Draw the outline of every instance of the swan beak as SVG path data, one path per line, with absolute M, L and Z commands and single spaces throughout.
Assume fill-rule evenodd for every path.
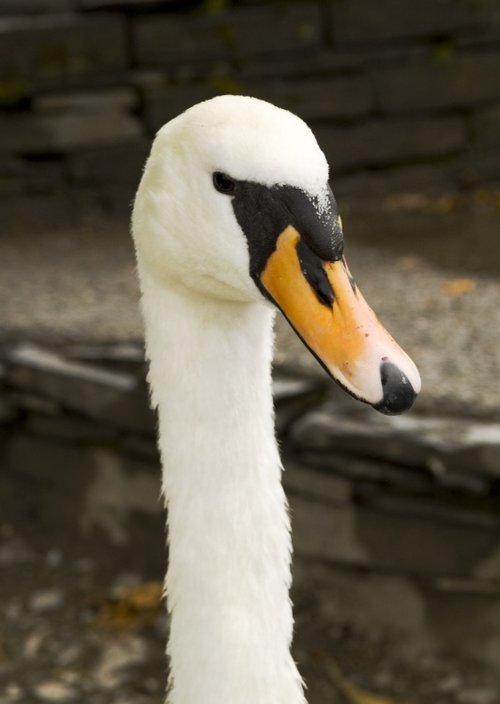
M 279 236 L 275 248 L 261 274 L 261 283 L 276 304 L 282 311 L 297 333 L 331 376 L 352 395 L 386 414 L 398 414 L 410 408 L 421 387 L 419 374 L 413 362 L 386 331 L 364 299 L 351 276 L 344 258 L 326 262 L 313 255 L 306 263 L 300 253 L 301 236 L 294 227 L 288 226 Z M 311 265 L 316 268 L 314 275 L 310 273 Z

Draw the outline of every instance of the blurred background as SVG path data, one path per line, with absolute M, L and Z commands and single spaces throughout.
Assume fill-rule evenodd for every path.
M 307 682 L 309 704 L 498 704 L 500 700 L 500 412 L 498 398 L 500 370 L 500 7 L 496 0 L 349 0 L 277 2 L 250 0 L 0 0 L 0 703 L 53 701 L 95 704 L 158 704 L 163 701 L 167 624 L 160 595 L 166 557 L 154 418 L 148 409 L 137 288 L 129 229 L 131 203 L 155 130 L 189 105 L 221 93 L 252 94 L 294 111 L 311 125 L 330 162 L 333 189 L 342 212 L 349 265 L 369 302 L 420 367 L 425 388 L 410 415 L 391 419 L 359 406 L 337 391 L 283 322 L 279 320 L 275 376 L 277 419 L 294 530 L 295 657 Z

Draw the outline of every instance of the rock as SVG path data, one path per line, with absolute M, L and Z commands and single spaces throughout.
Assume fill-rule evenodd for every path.
M 59 404 L 40 395 L 24 392 L 9 390 L 9 399 L 17 409 L 50 416 L 55 415 L 61 410 Z
M 461 169 L 459 158 L 446 159 L 443 163 L 417 164 L 405 166 L 397 165 L 390 165 L 374 171 L 358 171 L 341 175 L 335 180 L 335 195 L 340 198 L 357 199 L 361 202 L 367 203 L 369 198 L 373 198 L 380 202 L 380 198 L 399 193 L 438 194 L 454 189 L 461 181 L 459 173 Z
M 97 75 L 124 70 L 127 64 L 126 49 L 126 30 L 124 18 L 115 15 L 84 17 L 69 13 L 50 16 L 5 18 L 0 21 L 0 84 L 10 88 L 11 92 L 16 91 L 19 97 L 30 95 L 35 86 L 57 84 L 64 80 L 66 87 L 82 76 Z
M 19 415 L 18 411 L 14 404 L 11 401 L 10 403 L 8 398 L 0 396 L 0 425 L 5 424 L 11 423 L 17 419 Z M 1 388 L 0 391 L 1 394 Z
M 8 621 L 19 621 L 20 617 L 24 615 L 25 611 L 20 600 L 16 598 L 13 599 L 4 606 L 3 609 L 5 617 Z
M 5 695 L 7 698 L 7 702 L 15 702 L 20 700 L 23 696 L 23 691 L 17 683 L 11 682 L 6 685 L 5 690 Z
M 444 694 L 454 694 L 460 691 L 463 686 L 463 680 L 461 676 L 457 673 L 452 673 L 444 677 L 439 683 L 439 690 Z
M 496 704 L 498 701 L 498 692 L 496 689 L 478 688 L 474 689 L 470 688 L 463 690 L 457 694 L 457 704 Z
M 79 112 L 84 113 L 89 112 L 93 113 L 106 112 L 115 110 L 129 112 L 138 109 L 139 97 L 136 91 L 129 87 L 118 87 L 99 90 L 86 90 L 44 94 L 35 97 L 32 104 L 35 112 L 40 113 L 48 113 Z
M 73 344 L 65 348 L 65 357 L 69 359 L 76 359 L 81 361 L 102 362 L 121 362 L 133 364 L 141 364 L 145 362 L 143 344 L 130 342 L 121 342 L 110 344 Z
M 320 123 L 315 127 L 315 134 L 321 147 L 324 151 L 334 170 L 339 171 L 357 167 L 378 166 L 440 155 L 452 154 L 464 148 L 466 143 L 466 133 L 464 120 L 456 117 L 443 117 L 435 118 L 424 117 L 418 118 L 367 121 L 357 125 L 333 126 Z
M 67 667 L 78 660 L 81 656 L 84 647 L 83 643 L 75 643 L 71 645 L 65 647 L 65 649 L 59 653 L 58 661 L 60 666 Z M 75 675 L 76 673 L 67 670 L 67 674 Z
M 373 79 L 377 103 L 383 112 L 411 112 L 417 110 L 431 110 L 448 109 L 452 107 L 464 107 L 493 101 L 500 96 L 500 56 L 497 52 L 458 55 L 444 62 L 428 61 L 419 65 L 409 65 L 394 67 L 386 67 L 373 73 Z
M 302 79 L 314 76 L 319 77 L 339 77 L 342 72 L 348 71 L 353 72 L 361 70 L 367 63 L 366 57 L 364 53 L 349 51 L 344 52 L 328 47 L 323 47 L 305 55 L 291 54 L 287 53 L 276 57 L 271 61 L 265 57 L 252 57 L 237 66 L 238 73 L 243 79 L 270 78 Z M 223 68 L 218 63 L 219 71 Z M 353 79 L 357 73 L 352 73 Z
M 138 15 L 133 21 L 133 42 L 135 58 L 139 66 L 150 66 L 173 63 L 204 61 L 211 58 L 243 57 L 268 53 L 277 53 L 287 51 L 306 51 L 322 45 L 322 20 L 319 7 L 313 3 L 239 8 L 228 12 L 202 13 L 189 15 L 159 14 Z
M 79 444 L 96 444 L 113 440 L 118 438 L 118 430 L 102 423 L 98 423 L 73 415 L 62 413 L 56 416 L 49 416 L 41 414 L 29 413 L 25 421 L 25 427 L 29 432 L 68 443 Z
M 139 585 L 144 582 L 144 578 L 140 574 L 133 572 L 122 572 L 115 577 L 111 586 L 110 591 L 113 597 L 118 598 L 123 595 L 123 593 Z
M 147 125 L 150 131 L 155 131 L 168 121 L 194 104 L 216 96 L 219 92 L 218 88 L 207 81 L 201 82 L 171 84 L 160 77 L 153 79 L 144 76 L 140 78 L 140 82 L 144 87 L 144 108 Z
M 70 12 L 73 8 L 72 0 L 3 0 L 0 4 L 0 15 L 10 15 L 39 14 L 63 12 Z
M 121 685 L 130 673 L 127 672 L 127 668 L 132 668 L 144 662 L 147 656 L 147 646 L 145 641 L 141 638 L 133 636 L 123 638 L 118 642 L 105 643 L 102 652 L 100 661 L 95 671 L 94 677 L 97 685 L 105 690 L 113 689 Z
M 154 677 L 148 677 L 144 680 L 143 685 L 145 690 L 150 693 L 156 693 L 160 691 L 161 684 L 158 678 Z
M 320 471 L 295 463 L 292 461 L 285 460 L 285 470 L 283 476 L 283 483 L 288 493 L 295 494 L 322 502 L 327 502 L 332 505 L 350 503 L 352 496 L 352 487 L 350 482 Z
M 143 380 L 131 374 L 106 370 L 97 366 L 73 361 L 68 361 L 56 354 L 30 345 L 20 345 L 9 352 L 8 382 L 11 386 L 44 396 L 66 408 L 80 413 L 115 427 L 135 429 L 140 432 L 154 433 L 154 422 L 152 413 L 148 410 L 148 393 Z
M 457 169 L 460 182 L 467 187 L 474 186 L 483 186 L 488 183 L 497 181 L 500 177 L 500 151 L 491 147 L 483 149 L 477 148 L 472 149 L 469 153 L 461 157 Z M 481 139 L 490 140 L 496 143 L 496 137 L 489 119 L 488 111 L 478 115 L 478 123 L 485 119 L 484 132 L 484 136 L 479 136 L 476 131 L 476 138 Z
M 397 0 L 383 0 L 373 5 L 363 0 L 337 0 L 331 7 L 331 29 L 336 43 L 341 44 L 352 42 L 379 42 L 398 38 L 443 36 L 467 27 L 481 12 L 481 3 L 474 3 L 469 0 L 443 0 L 439 2 L 432 0 L 425 0 L 411 5 L 403 4 Z M 488 20 L 488 3 L 484 14 Z
M 123 185 L 130 184 L 133 188 L 137 188 L 150 147 L 149 140 L 137 139 L 123 144 L 109 145 L 104 152 L 101 148 L 80 149 L 69 154 L 67 158 L 68 170 L 71 180 L 79 186 L 86 184 L 106 187 L 111 183 Z M 88 346 L 82 345 L 76 346 L 74 351 L 68 350 L 68 356 L 82 359 L 98 361 L 102 359 L 121 361 L 142 361 L 144 357 L 143 349 L 133 345 L 118 344 L 111 346 L 100 345 Z M 80 347 L 81 353 L 77 352 Z
M 157 4 L 160 7 L 164 6 L 169 3 L 175 4 L 176 0 L 76 0 L 77 6 L 84 10 L 106 9 L 116 7 L 120 8 L 129 7 L 135 8 L 144 6 L 148 9 Z
M 84 496 L 80 522 L 81 530 L 85 535 L 99 528 L 112 544 L 119 545 L 126 544 L 130 539 L 131 514 L 136 511 L 154 516 L 162 511 L 160 499 L 160 475 L 142 471 L 131 473 L 126 465 L 117 454 L 103 449 L 97 449 L 93 452 L 96 469 L 95 479 L 88 488 Z
M 276 412 L 276 429 L 279 435 L 285 434 L 292 423 L 311 407 L 319 403 L 324 396 L 325 386 L 322 380 L 286 375 L 276 372 L 273 376 L 273 393 Z
M 37 613 L 43 613 L 60 608 L 64 601 L 64 594 L 60 589 L 54 588 L 48 588 L 50 589 L 39 590 L 33 594 L 30 600 L 30 609 Z
M 45 554 L 45 562 L 46 566 L 52 569 L 55 569 L 61 566 L 63 559 L 63 554 L 61 550 L 57 548 L 52 548 Z
M 474 118 L 474 125 L 475 141 L 480 148 L 496 147 L 500 147 L 499 127 L 500 115 L 500 108 L 496 106 L 482 111 L 476 114 Z
M 32 551 L 21 538 L 14 537 L 1 543 L 0 544 L 0 568 L 8 568 L 14 565 L 24 563 L 30 561 L 33 557 L 33 553 Z
M 77 573 L 82 574 L 88 574 L 94 571 L 96 567 L 95 563 L 92 559 L 88 558 L 81 558 L 76 560 L 74 564 L 74 568 Z
M 394 489 L 399 489 L 410 495 L 433 490 L 435 481 L 433 477 L 421 467 L 406 467 L 385 461 L 363 456 L 356 455 L 351 448 L 351 452 L 343 451 L 328 453 L 304 451 L 300 453 L 300 460 L 307 466 L 316 468 L 328 476 L 334 476 L 353 482 L 359 482 L 372 483 L 389 486 Z M 487 490 L 488 482 L 477 477 L 469 477 L 463 484 L 462 488 L 468 489 L 475 494 L 484 495 Z M 457 489 L 459 483 L 457 478 Z
M 4 155 L 0 168 L 0 192 L 4 195 L 12 194 L 25 196 L 29 194 L 49 194 L 62 189 L 67 177 L 62 159 L 54 158 L 42 159 L 35 163 L 24 159 L 17 155 Z
M 291 432 L 291 440 L 296 450 L 326 454 L 346 453 L 368 457 L 396 464 L 402 467 L 425 467 L 442 483 L 452 482 L 455 473 L 458 481 L 462 478 L 467 486 L 467 475 L 472 478 L 495 479 L 500 476 L 500 423 L 473 421 L 465 419 L 412 415 L 393 417 L 381 416 L 361 407 L 349 412 L 345 407 L 326 404 L 322 410 L 312 412 L 297 422 Z
M 334 508 L 316 500 L 312 501 L 296 494 L 290 496 L 290 506 L 293 528 L 293 537 L 294 553 L 300 558 L 359 566 L 373 565 L 377 561 L 372 559 L 358 539 L 355 508 L 348 503 L 338 504 Z
M 6 540 L 13 538 L 15 534 L 15 530 L 11 523 L 5 523 L 0 525 L 0 538 L 3 539 L 8 539 Z
M 120 452 L 154 464 L 154 465 L 159 466 L 160 462 L 160 456 L 156 438 L 146 438 L 142 436 L 128 434 L 120 438 L 119 449 L 120 447 Z
M 99 112 L 67 112 L 55 114 L 33 115 L 34 114 L 6 115 L 0 117 L 0 146 L 0 151 L 26 155 L 56 154 L 77 149 L 119 144 L 125 142 L 134 141 L 142 135 L 142 127 L 138 119 L 122 111 L 110 109 Z
M 37 698 L 43 701 L 54 702 L 66 702 L 71 701 L 75 698 L 76 694 L 73 688 L 63 682 L 53 681 L 47 681 L 37 685 L 34 689 L 34 693 Z
M 297 77 L 261 80 L 243 77 L 238 71 L 224 76 L 211 75 L 200 80 L 175 82 L 158 76 L 155 78 L 142 76 L 139 80 L 145 87 L 144 92 L 146 111 L 150 128 L 157 129 L 168 120 L 194 103 L 207 99 L 227 90 L 266 100 L 295 113 L 306 120 L 325 119 L 342 119 L 358 117 L 369 112 L 373 106 L 373 91 L 369 81 L 360 76 L 353 75 L 346 78 L 336 76 L 299 79 Z
M 38 657 L 41 648 L 47 636 L 47 632 L 43 629 L 42 630 L 36 631 L 30 634 L 24 644 L 23 651 L 23 656 L 28 659 L 32 659 Z
M 332 76 L 328 77 L 300 79 L 295 77 L 290 80 L 280 80 L 250 83 L 248 94 L 266 100 L 295 113 L 305 120 L 358 118 L 370 112 L 374 105 L 373 89 L 368 79 L 359 73 L 346 77 Z

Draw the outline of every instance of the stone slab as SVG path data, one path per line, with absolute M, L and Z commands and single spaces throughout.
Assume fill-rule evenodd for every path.
M 339 44 L 351 42 L 381 42 L 404 38 L 431 38 L 436 36 L 449 35 L 466 28 L 471 24 L 481 22 L 486 24 L 496 15 L 494 3 L 476 3 L 472 0 L 422 0 L 417 3 L 408 3 L 397 0 L 382 0 L 376 3 L 371 3 L 364 0 L 336 0 L 331 6 L 331 29 L 335 42 Z
M 2 394 L 2 389 L 0 389 L 0 427 L 6 424 L 10 424 L 18 420 L 19 420 L 19 415 L 18 410 L 14 404 Z
M 253 78 L 244 78 L 238 72 L 222 77 L 211 76 L 197 81 L 172 82 L 165 76 L 158 75 L 140 78 L 149 128 L 155 131 L 167 121 L 194 104 L 225 92 L 248 95 L 268 101 L 278 106 L 293 112 L 305 120 L 358 118 L 370 112 L 374 103 L 370 84 L 360 76 L 353 76 L 346 78 L 332 76 L 328 77 L 301 79 L 261 80 Z
M 24 426 L 27 432 L 66 444 L 74 446 L 83 445 L 97 445 L 115 440 L 116 442 L 118 433 L 116 427 L 100 422 L 93 422 L 85 418 L 62 412 L 56 416 L 31 412 L 27 417 Z
M 315 407 L 325 396 L 325 384 L 323 380 L 300 375 L 285 375 L 282 370 L 276 370 L 273 379 L 273 396 L 276 410 L 275 425 L 278 436 L 284 438 L 295 421 L 310 409 Z
M 411 112 L 417 110 L 437 110 L 471 106 L 500 99 L 500 55 L 495 52 L 458 55 L 452 53 L 449 58 L 429 60 L 419 65 L 410 65 L 384 68 L 373 73 L 372 77 L 378 108 L 384 112 Z
M 479 148 L 487 148 L 489 152 L 491 147 L 496 148 L 500 147 L 500 106 L 498 104 L 487 109 L 475 114 L 473 121 L 473 126 L 475 141 Z
M 467 186 L 471 184 L 479 188 L 483 188 L 489 185 L 496 186 L 500 180 L 500 150 L 492 145 L 497 141 L 497 133 L 494 125 L 490 121 L 491 115 L 487 114 L 479 117 L 476 124 L 480 124 L 484 122 L 484 134 L 477 137 L 481 141 L 491 141 L 492 144 L 483 148 L 474 147 L 468 153 L 462 156 L 457 166 L 457 171 L 460 181 Z
M 268 53 L 271 55 L 289 50 L 295 51 L 312 49 L 322 45 L 322 25 L 320 8 L 313 3 L 240 8 L 229 12 L 201 13 L 183 16 L 154 14 L 141 16 L 133 19 L 133 41 L 135 62 L 140 66 L 158 65 L 201 60 L 209 58 L 220 58 L 243 57 Z
M 35 162 L 16 156 L 4 155 L 0 163 L 0 193 L 5 196 L 20 195 L 44 194 L 62 190 L 65 186 L 66 172 L 63 160 L 57 157 Z
M 477 475 L 493 482 L 500 476 L 500 423 L 431 416 L 421 417 L 415 414 L 395 417 L 386 417 L 364 408 L 349 409 L 342 405 L 329 404 L 321 411 L 311 412 L 295 423 L 290 435 L 294 448 L 298 451 L 322 453 L 347 453 L 355 456 L 370 457 L 403 467 L 424 468 L 434 476 L 436 482 L 450 486 L 454 485 L 454 475 Z
M 104 90 L 72 90 L 61 92 L 53 91 L 49 93 L 43 93 L 36 95 L 32 102 L 32 106 L 35 112 L 42 113 L 83 112 L 106 112 L 112 110 L 130 112 L 139 109 L 139 96 L 132 86 L 123 86 L 108 87 Z
M 297 556 L 338 565 L 343 564 L 372 572 L 412 575 L 427 579 L 443 577 L 460 577 L 473 573 L 475 568 L 498 548 L 498 526 L 485 527 L 459 526 L 440 518 L 412 515 L 401 501 L 398 511 L 389 512 L 363 505 L 350 504 L 329 506 L 324 502 L 311 501 L 291 493 L 290 502 L 294 531 L 294 550 Z
M 195 82 L 171 83 L 163 75 L 143 76 L 138 79 L 143 95 L 145 120 L 149 131 L 154 133 L 164 124 L 193 105 L 204 100 L 214 97 L 220 92 L 218 87 L 209 81 Z
M 337 171 L 369 166 L 375 166 L 456 153 L 465 147 L 467 139 L 465 122 L 461 118 L 455 117 L 429 118 L 424 116 L 420 119 L 412 117 L 408 119 L 374 120 L 354 125 L 332 126 L 319 123 L 313 128 L 319 143 L 328 158 L 334 178 Z
M 0 18 L 0 94 L 11 96 L 12 100 L 32 94 L 35 87 L 51 85 L 70 85 L 79 78 L 123 71 L 127 67 L 126 38 L 124 21 L 118 14 L 95 17 L 83 17 L 70 14 L 21 18 Z
M 54 114 L 45 114 L 33 115 L 26 113 L 4 115 L 0 116 L 0 152 L 29 156 L 30 155 L 58 154 L 78 149 L 116 145 L 125 142 L 133 142 L 142 136 L 143 127 L 136 117 L 117 110 L 110 110 L 99 112 L 65 112 Z
M 251 84 L 251 95 L 266 100 L 295 113 L 305 120 L 358 118 L 369 113 L 373 109 L 374 103 L 373 91 L 370 83 L 364 76 L 354 74 L 347 77 L 326 76 L 319 78 L 312 77 L 305 79 L 278 80 Z
M 43 396 L 67 409 L 113 426 L 145 433 L 154 433 L 154 418 L 148 407 L 148 394 L 142 379 L 129 373 L 106 370 L 94 365 L 66 360 L 55 353 L 31 345 L 20 345 L 9 352 L 8 357 L 7 382 L 9 386 Z
M 156 7 L 160 9 L 164 8 L 170 4 L 175 5 L 179 0 L 75 0 L 78 8 L 84 10 L 96 10 L 117 8 L 121 9 L 125 8 L 130 9 L 142 9 L 146 7 L 148 9 Z
M 408 165 L 391 165 L 375 170 L 360 170 L 353 173 L 343 174 L 336 178 L 334 184 L 336 196 L 340 199 L 359 200 L 365 200 L 369 197 L 379 199 L 390 197 L 396 194 L 434 194 L 438 195 L 456 188 L 457 183 L 463 184 L 466 178 L 468 183 L 472 183 L 472 172 L 466 174 L 459 158 L 446 159 L 441 162 L 432 161 L 427 163 Z
M 71 152 L 66 156 L 67 172 L 71 181 L 80 186 L 84 184 L 107 187 L 111 184 L 129 184 L 137 188 L 146 159 L 150 149 L 150 143 L 144 139 L 138 139 L 124 144 L 115 145 L 111 144 L 104 149 L 94 147 Z
M 74 6 L 73 0 L 0 0 L 0 16 L 5 15 L 9 15 L 13 16 L 26 14 L 31 15 L 62 12 L 68 12 L 72 10 Z

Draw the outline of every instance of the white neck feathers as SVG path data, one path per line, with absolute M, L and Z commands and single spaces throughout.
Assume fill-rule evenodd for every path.
M 301 680 L 289 651 L 293 622 L 289 597 L 291 540 L 286 501 L 281 484 L 281 465 L 274 435 L 271 377 L 273 311 L 260 304 L 230 302 L 197 296 L 185 290 L 164 289 L 143 272 L 141 277 L 152 395 L 159 410 L 160 447 L 163 464 L 163 486 L 168 512 L 168 528 L 170 551 L 166 588 L 172 626 L 168 649 L 171 660 L 170 704 L 304 704 Z

